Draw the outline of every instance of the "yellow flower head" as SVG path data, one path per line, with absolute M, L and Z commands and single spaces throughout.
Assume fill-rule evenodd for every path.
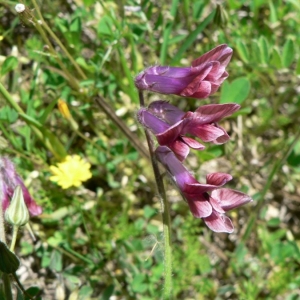
M 66 189 L 72 186 L 78 187 L 85 181 L 92 177 L 90 170 L 91 165 L 87 162 L 82 159 L 79 155 L 75 155 L 71 156 L 67 156 L 65 161 L 57 164 L 57 166 L 50 166 L 50 169 L 53 174 L 50 178 L 50 180 L 55 182 L 64 189 Z

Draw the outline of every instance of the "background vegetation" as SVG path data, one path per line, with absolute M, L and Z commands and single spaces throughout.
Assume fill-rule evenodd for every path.
M 235 179 L 228 186 L 249 193 L 255 201 L 231 213 L 236 229 L 232 235 L 212 233 L 201 221 L 192 217 L 187 205 L 172 185 L 168 182 L 168 197 L 171 203 L 173 247 L 173 299 L 300 299 L 299 205 L 300 199 L 300 144 L 299 139 L 300 93 L 300 3 L 296 0 L 262 0 L 224 1 L 218 6 L 212 1 L 188 0 L 158 1 L 154 0 L 128 1 L 55 0 L 38 2 L 38 6 L 49 29 L 25 17 L 21 21 L 14 9 L 16 2 L 0 0 L 0 16 L 1 82 L 9 92 L 8 96 L 0 95 L 0 139 L 1 155 L 10 156 L 38 204 L 43 205 L 44 213 L 31 221 L 38 240 L 34 243 L 25 229 L 20 235 L 17 249 L 22 265 L 18 273 L 25 288 L 36 286 L 33 293 L 42 291 L 42 299 L 110 299 L 158 299 L 162 293 L 163 260 L 161 238 L 160 202 L 156 199 L 151 166 L 147 158 L 137 151 L 134 141 L 141 147 L 146 139 L 135 118 L 135 113 L 138 108 L 138 95 L 133 83 L 134 76 L 145 67 L 155 64 L 189 66 L 192 60 L 219 44 L 226 43 L 235 50 L 228 68 L 230 76 L 219 91 L 208 100 L 199 100 L 160 96 L 187 110 L 193 110 L 202 104 L 234 102 L 242 104 L 242 110 L 222 123 L 231 134 L 231 141 L 223 146 L 207 146 L 205 151 L 193 152 L 189 167 L 201 180 L 208 172 L 221 171 L 230 173 Z M 93 177 L 78 188 L 63 189 L 49 180 L 50 175 L 49 166 L 57 163 L 66 155 L 78 154 L 91 163 Z M 57 109 L 58 98 L 66 101 L 79 128 L 77 132 Z M 130 129 L 131 141 L 122 132 L 123 122 Z M 117 126 L 110 113 L 114 111 L 121 126 Z M 36 3 L 28 0 L 25 4 L 32 10 Z M 37 20 L 41 19 L 36 8 L 32 13 Z M 147 93 L 148 101 L 158 97 Z M 13 101 L 23 112 L 12 106 Z M 66 54 L 59 41 L 70 55 Z

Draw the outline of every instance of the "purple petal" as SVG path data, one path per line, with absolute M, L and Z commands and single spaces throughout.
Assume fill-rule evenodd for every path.
M 215 211 L 219 213 L 225 213 L 224 209 L 221 206 L 218 200 L 210 196 L 209 199 L 209 201 Z
M 241 192 L 234 190 L 225 188 L 221 188 L 223 189 L 214 190 L 211 195 L 211 197 L 215 198 L 220 204 L 222 208 L 226 211 L 228 211 L 235 208 L 243 205 L 249 202 L 253 201 L 252 198 L 245 194 Z
M 2 208 L 4 212 L 5 212 L 5 211 L 9 206 L 10 202 L 7 190 L 7 186 L 3 179 L 1 175 L 0 176 L 0 181 L 1 187 L 0 194 L 2 202 Z
M 215 124 L 215 127 L 222 131 L 223 133 L 222 135 L 218 137 L 214 140 L 210 141 L 213 143 L 218 145 L 219 144 L 223 144 L 227 142 L 230 138 L 228 134 L 225 129 L 219 126 L 217 125 L 219 124 Z
M 204 197 L 202 200 L 200 196 L 199 199 L 200 200 L 189 200 L 187 197 L 187 202 L 192 213 L 194 217 L 198 218 L 202 218 L 210 216 L 212 212 L 212 207 L 209 202 L 204 199 Z
M 232 176 L 230 174 L 224 173 L 210 173 L 212 174 L 208 174 L 206 177 L 207 184 L 209 184 L 213 185 L 217 187 L 223 186 L 225 184 L 229 181 L 232 180 Z
M 222 119 L 233 114 L 235 112 L 240 109 L 240 105 L 236 104 L 211 104 L 209 105 L 205 105 L 200 107 L 196 110 L 194 114 L 197 118 L 201 119 L 201 122 L 206 123 L 214 123 L 218 122 Z
M 167 102 L 162 100 L 158 100 L 160 101 L 155 101 L 150 104 L 148 108 L 150 112 L 163 120 L 172 125 L 176 123 L 181 120 L 185 113 L 175 106 L 174 106 Z
M 197 123 L 197 119 L 184 119 L 184 129 L 181 134 L 185 134 L 188 133 L 196 136 L 205 142 L 209 142 L 217 140 L 220 137 L 224 135 L 224 134 L 223 130 L 214 125 L 206 124 L 202 124 L 198 125 Z
M 217 232 L 224 232 L 231 233 L 234 231 L 234 227 L 231 220 L 227 216 L 219 214 L 220 213 L 214 212 L 208 217 L 203 219 L 206 224 L 212 231 Z
M 203 81 L 201 82 L 194 80 L 181 91 L 179 95 L 186 97 L 189 97 L 202 99 L 208 97 L 211 93 L 211 83 L 208 81 Z
M 146 110 L 148 109 L 142 108 L 138 111 L 137 115 L 138 121 L 143 125 L 151 130 L 154 134 L 158 134 L 167 130 L 170 126 L 171 125 L 169 125 L 160 119 L 150 113 L 150 112 Z
M 180 190 L 183 191 L 183 190 L 186 185 L 186 184 L 198 182 L 196 180 L 188 171 L 182 164 L 178 158 L 177 159 L 175 155 L 168 147 L 164 146 L 159 146 L 156 150 L 155 152 L 158 159 L 166 168 L 174 178 Z
M 160 145 L 167 145 L 171 143 L 177 139 L 181 134 L 183 126 L 184 126 L 183 121 L 180 121 L 168 128 L 163 132 L 156 134 L 156 137 Z M 160 122 L 164 123 L 165 124 L 164 122 L 160 120 Z M 167 126 L 169 126 L 168 123 Z
M 218 61 L 220 62 L 222 66 L 226 67 L 228 64 L 231 58 L 233 51 L 232 49 L 225 44 L 222 44 L 211 50 L 192 62 L 192 66 L 194 67 L 212 61 Z
M 202 184 L 197 181 L 196 182 L 186 183 L 183 190 L 184 193 L 189 195 L 190 198 L 197 199 L 198 195 L 201 194 L 212 191 L 217 188 L 218 188 L 218 186 L 209 184 Z
M 176 140 L 172 143 L 168 145 L 171 150 L 173 151 L 177 158 L 181 161 L 185 160 L 185 159 L 189 153 L 190 149 L 188 145 L 186 145 L 181 139 L 177 139 L 179 140 Z
M 179 137 L 179 138 L 174 141 L 175 142 L 170 143 L 167 145 L 174 153 L 179 160 L 182 161 L 186 158 L 189 153 L 190 149 L 189 150 L 190 147 L 194 149 L 201 150 L 205 148 L 202 144 L 199 143 L 195 140 L 191 138 L 183 137 Z
M 206 147 L 204 146 L 200 143 L 194 139 L 187 137 L 181 137 L 181 138 L 185 144 L 187 144 L 190 148 L 198 150 L 202 150 Z
M 28 190 L 24 184 L 22 179 L 17 175 L 17 185 L 20 185 L 23 195 L 25 203 L 28 209 L 31 216 L 35 216 L 41 214 L 42 212 L 42 208 L 36 204 L 36 203 L 32 197 L 31 196 Z

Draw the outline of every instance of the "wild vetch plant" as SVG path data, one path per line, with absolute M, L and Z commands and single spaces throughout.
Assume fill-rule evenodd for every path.
M 232 179 L 231 174 L 221 173 L 206 174 L 206 183 L 200 183 L 188 170 L 183 163 L 188 157 L 190 149 L 202 150 L 206 147 L 192 137 L 198 138 L 205 142 L 210 142 L 216 144 L 223 144 L 229 140 L 229 136 L 224 128 L 218 124 L 223 118 L 231 115 L 239 109 L 240 105 L 232 103 L 204 105 L 197 108 L 195 112 L 185 112 L 163 100 L 155 101 L 146 107 L 142 91 L 146 90 L 168 95 L 173 94 L 184 97 L 190 97 L 200 99 L 206 98 L 216 92 L 222 83 L 228 76 L 226 68 L 232 56 L 232 49 L 224 44 L 213 49 L 192 62 L 191 67 L 182 68 L 178 67 L 159 66 L 149 67 L 136 76 L 135 84 L 139 91 L 141 107 L 137 114 L 139 122 L 144 126 L 152 160 L 154 172 L 159 194 L 163 203 L 163 209 L 165 260 L 165 275 L 164 298 L 169 298 L 171 293 L 171 255 L 170 218 L 168 210 L 168 206 L 161 174 L 158 168 L 157 160 L 161 163 L 174 182 L 183 197 L 187 202 L 194 217 L 201 218 L 212 231 L 232 233 L 234 229 L 232 222 L 224 213 L 253 200 L 248 195 L 235 190 L 222 187 Z M 152 137 L 154 135 L 159 146 L 155 148 Z

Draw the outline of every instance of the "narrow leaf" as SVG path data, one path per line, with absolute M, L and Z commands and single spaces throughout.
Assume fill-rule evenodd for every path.
M 277 68 L 275 69 L 281 69 L 282 67 L 282 59 L 278 48 L 276 47 L 274 47 L 272 51 L 272 53 L 270 63 L 273 66 Z
M 18 60 L 17 58 L 13 56 L 8 56 L 4 61 L 2 65 L 1 72 L 1 74 L 2 76 L 8 73 L 16 68 L 18 64 Z
M 290 66 L 294 59 L 294 44 L 292 40 L 288 39 L 285 43 L 283 49 L 282 59 L 283 65 L 286 69 L 287 68 Z
M 245 63 L 249 63 L 249 53 L 247 48 L 245 44 L 245 43 L 240 40 L 238 42 L 237 40 L 236 48 L 238 52 L 238 53 L 241 58 Z
M 261 57 L 261 62 L 264 64 L 268 64 L 269 60 L 269 47 L 267 39 L 263 36 L 262 35 L 259 39 L 259 45 Z

